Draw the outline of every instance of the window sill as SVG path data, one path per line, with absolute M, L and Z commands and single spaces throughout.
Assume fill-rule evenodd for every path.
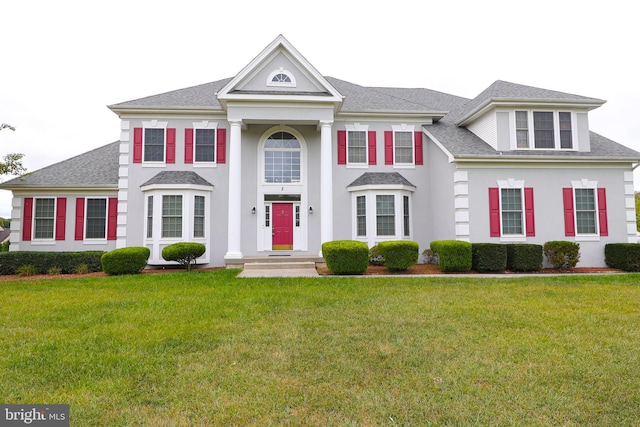
M 501 242 L 526 242 L 526 236 L 501 236 L 500 239 Z
M 600 241 L 601 239 L 602 238 L 598 235 L 576 235 L 575 237 L 575 241 L 579 242 L 580 241 L 586 242 L 591 241 Z
M 369 165 L 364 163 L 362 164 L 348 164 L 347 163 L 346 168 L 351 169 L 367 169 Z
M 32 240 L 31 243 L 32 245 L 36 246 L 36 245 L 40 246 L 55 245 L 57 241 L 53 240 L 41 241 Z
M 144 163 L 144 162 L 140 165 L 144 168 L 166 168 L 166 163 L 162 162 L 163 163 L 150 163 L 152 162 Z
M 415 165 L 413 164 L 394 164 L 393 167 L 395 169 L 415 169 Z
M 105 245 L 109 242 L 105 239 L 94 239 L 90 240 L 86 239 L 84 241 L 83 239 L 83 244 L 88 245 Z
M 217 167 L 217 163 L 215 162 L 195 162 L 191 165 L 195 168 L 213 168 Z

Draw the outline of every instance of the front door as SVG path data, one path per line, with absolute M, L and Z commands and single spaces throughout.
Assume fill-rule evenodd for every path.
M 293 250 L 293 203 L 273 203 L 272 206 L 273 217 L 272 226 L 272 250 Z

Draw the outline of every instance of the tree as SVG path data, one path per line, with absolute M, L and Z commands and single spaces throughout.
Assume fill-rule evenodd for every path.
M 9 175 L 21 175 L 26 172 L 26 168 L 22 165 L 22 160 L 25 154 L 15 153 L 5 155 L 0 163 L 0 176 Z M 3 122 L 0 126 L 0 130 L 7 129 L 14 131 L 17 129 L 13 126 Z

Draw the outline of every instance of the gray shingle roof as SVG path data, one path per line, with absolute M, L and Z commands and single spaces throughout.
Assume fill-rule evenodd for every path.
M 140 186 L 142 187 L 157 184 L 188 184 L 214 187 L 213 185 L 196 173 L 191 171 L 162 171 Z
M 359 177 L 346 187 L 346 188 L 369 185 L 401 185 L 410 186 L 415 188 L 416 187 L 399 173 L 395 172 L 388 173 L 382 172 L 366 172 Z
M 13 179 L 1 184 L 0 188 L 11 189 L 16 189 L 32 187 L 109 187 L 117 188 L 118 184 L 119 154 L 119 140 L 109 144 L 41 169 Z

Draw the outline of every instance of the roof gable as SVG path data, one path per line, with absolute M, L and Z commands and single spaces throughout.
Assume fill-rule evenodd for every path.
M 220 90 L 217 95 L 219 101 L 223 106 L 230 101 L 245 101 L 256 100 L 325 102 L 341 104 L 343 97 L 281 34 L 271 43 Z M 290 82 L 277 82 L 274 78 L 281 74 L 288 77 Z

